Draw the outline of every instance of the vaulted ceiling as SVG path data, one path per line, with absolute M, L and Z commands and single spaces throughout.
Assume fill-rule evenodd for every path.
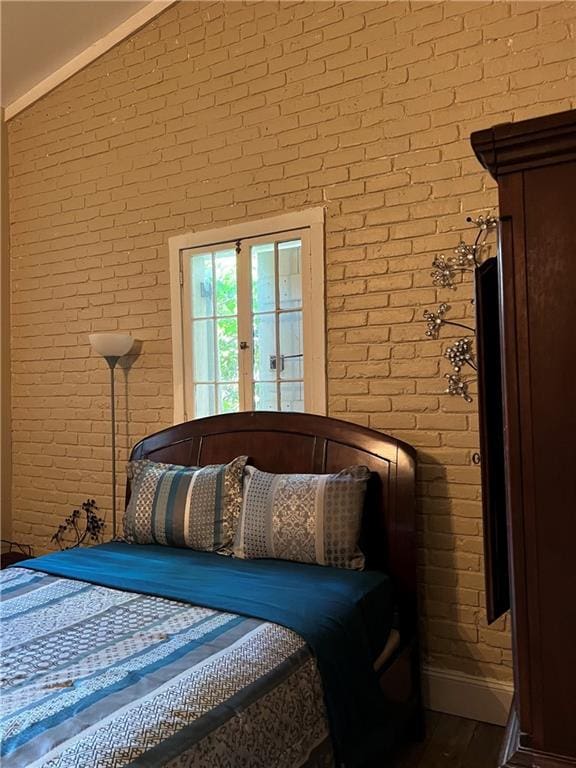
M 36 85 L 150 3 L 149 0 L 0 0 L 1 50 L 1 77 L 0 86 L 1 104 L 4 108 L 13 103 Z

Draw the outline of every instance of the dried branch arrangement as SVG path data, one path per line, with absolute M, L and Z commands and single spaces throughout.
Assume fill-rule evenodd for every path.
M 82 504 L 80 509 L 74 509 L 72 513 L 51 537 L 51 541 L 57 543 L 61 550 L 73 548 L 82 545 L 87 539 L 91 543 L 102 543 L 102 533 L 106 525 L 104 520 L 97 515 L 98 507 L 94 499 L 88 499 Z

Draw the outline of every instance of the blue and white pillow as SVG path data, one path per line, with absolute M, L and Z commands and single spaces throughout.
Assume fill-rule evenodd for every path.
M 234 544 L 233 554 L 244 559 L 272 558 L 361 570 L 364 566 L 364 556 L 359 547 L 364 500 L 370 472 L 367 467 L 354 466 L 333 474 L 320 475 L 310 474 L 270 474 L 249 466 L 245 470 L 243 499 L 239 525 Z
M 242 477 L 247 457 L 241 456 L 226 464 L 201 467 L 187 467 L 142 460 L 129 463 L 128 474 L 131 484 L 131 493 L 124 517 L 124 534 L 127 541 L 140 544 L 158 544 L 207 551 L 217 551 L 229 554 L 237 525 L 242 502 Z

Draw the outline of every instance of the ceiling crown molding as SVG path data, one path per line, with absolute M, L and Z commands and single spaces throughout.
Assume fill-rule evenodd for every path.
M 179 0 L 151 0 L 150 3 L 83 51 L 43 80 L 38 83 L 26 93 L 7 106 L 4 110 L 4 121 L 8 121 L 23 110 L 48 93 L 119 43 L 140 29 L 166 9 Z

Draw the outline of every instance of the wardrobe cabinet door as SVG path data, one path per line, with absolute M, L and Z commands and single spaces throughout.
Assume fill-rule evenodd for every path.
M 524 418 L 522 410 L 526 397 L 526 376 L 527 342 L 526 315 L 527 299 L 523 274 L 525 263 L 525 225 L 523 201 L 523 173 L 504 176 L 499 183 L 499 195 L 501 226 L 500 252 L 499 257 L 503 376 L 505 474 L 507 518 L 509 539 L 509 564 L 511 576 L 512 628 L 515 693 L 515 701 L 522 733 L 533 734 L 533 707 L 530 668 L 532 634 L 530 630 L 530 613 L 532 605 L 529 595 L 534 595 L 535 583 L 531 583 L 526 563 L 526 538 L 524 534 L 524 521 L 531 499 L 525 497 L 521 424 Z
M 541 748 L 559 754 L 576 755 L 576 665 L 573 660 L 576 647 L 576 401 L 576 223 L 576 161 L 531 170 L 524 173 L 525 243 L 525 267 L 523 271 L 526 280 L 528 349 L 529 397 L 524 404 L 522 449 L 525 493 L 533 498 L 531 513 L 525 520 L 527 569 L 535 574 L 536 590 L 530 592 L 530 619 L 539 629 L 539 654 L 533 652 L 532 672 L 541 690 L 533 693 L 542 703 L 540 743 Z

